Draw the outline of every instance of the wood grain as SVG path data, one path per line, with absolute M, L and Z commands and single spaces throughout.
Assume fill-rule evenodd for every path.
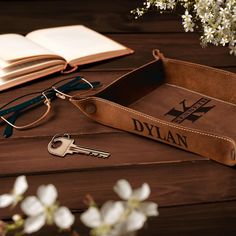
M 62 1 L 64 0 L 45 0 L 47 1 L 38 0 L 30 1 L 26 0 L 22 1 L 0 1 L 0 12 L 1 16 L 0 29 L 0 33 L 5 33 L 14 32 L 24 34 L 36 29 L 66 25 L 82 24 L 104 33 L 111 32 L 119 33 L 124 32 L 183 32 L 180 20 L 180 16 L 172 14 L 159 15 L 158 13 L 150 14 L 139 20 L 135 20 L 133 15 L 129 12 L 138 6 L 142 6 L 142 1 L 138 0 L 134 1 L 116 0 L 112 1 L 106 0 L 101 1 L 83 0 L 78 1 L 74 0 Z M 12 20 L 12 16 L 17 16 L 17 21 Z
M 222 202 L 232 200 L 236 200 L 236 190 L 235 169 L 223 166 L 210 161 L 188 161 L 176 163 L 172 162 L 164 164 L 158 163 L 140 165 L 122 166 L 124 167 L 93 168 L 89 170 L 75 170 L 53 173 L 36 173 L 32 175 L 28 175 L 28 179 L 31 187 L 28 194 L 35 194 L 37 187 L 41 184 L 54 183 L 58 189 L 61 203 L 66 205 L 72 209 L 83 209 L 82 200 L 85 195 L 89 193 L 95 197 L 98 204 L 101 204 L 104 200 L 118 199 L 111 189 L 118 179 L 124 178 L 130 181 L 134 187 L 139 187 L 143 182 L 147 182 L 151 185 L 152 193 L 150 199 L 157 202 L 162 207 L 182 205 L 218 202 Z M 9 192 L 15 177 L 1 177 L 1 190 L 0 194 L 5 192 Z M 0 216 L 5 217 L 9 216 L 7 212 L 2 210 Z
M 202 235 L 215 236 L 234 236 L 236 232 L 235 227 L 231 227 L 233 226 L 236 219 L 235 213 L 236 209 L 236 201 L 229 201 L 220 204 L 216 203 L 202 204 L 201 207 L 197 204 L 185 206 L 177 207 L 159 207 L 159 217 L 153 217 L 149 219 L 146 226 L 143 230 L 139 231 L 138 236 L 148 235 L 163 236 L 177 236 L 175 235 L 187 236 L 191 235 L 196 236 Z M 64 236 L 68 236 L 71 234 L 68 232 L 59 232 L 55 227 L 49 226 L 34 234 L 36 236 L 53 235 Z M 80 212 L 75 212 L 76 218 L 77 219 L 74 228 L 79 232 L 80 236 L 89 236 L 89 229 L 83 225 L 79 219 L 80 215 Z
M 235 235 L 236 205 L 236 187 L 235 168 L 227 167 L 193 154 L 179 150 L 136 136 L 93 123 L 83 116 L 69 103 L 58 99 L 53 105 L 54 112 L 48 121 L 39 127 L 25 131 L 14 131 L 14 136 L 9 139 L 0 138 L 0 194 L 10 191 L 15 178 L 20 174 L 26 174 L 31 187 L 27 194 L 35 194 L 37 188 L 40 184 L 53 183 L 58 187 L 60 203 L 67 205 L 76 212 L 80 212 L 86 208 L 82 203 L 83 196 L 88 193 L 94 195 L 100 206 L 104 201 L 117 198 L 111 188 L 119 178 L 126 178 L 132 183 L 133 187 L 137 187 L 144 182 L 148 182 L 152 188 L 151 200 L 156 201 L 160 207 L 160 217 L 151 219 L 147 228 L 141 231 L 139 235 L 160 236 L 187 236 L 191 235 L 226 236 Z M 25 34 L 35 29 L 73 24 L 83 24 L 105 34 L 135 50 L 135 54 L 129 56 L 85 66 L 70 76 L 81 75 L 91 81 L 100 80 L 105 85 L 109 84 L 120 76 L 152 60 L 152 49 L 158 48 L 168 57 L 207 65 L 231 71 L 236 73 L 236 62 L 235 57 L 229 55 L 227 48 L 210 46 L 203 49 L 199 44 L 200 33 L 183 33 L 180 16 L 176 14 L 149 14 L 136 21 L 129 12 L 136 7 L 141 5 L 141 0 L 134 1 L 116 0 L 112 1 L 104 0 L 97 1 L 87 0 L 37 0 L 33 1 L 25 0 L 0 0 L 0 33 L 16 33 Z M 76 141 L 86 146 L 91 146 L 102 149 L 106 143 L 112 141 L 112 145 L 108 147 L 112 152 L 111 159 L 86 161 L 85 157 L 60 159 L 54 158 L 47 153 L 46 146 L 51 137 L 56 133 L 64 133 L 69 132 L 75 137 Z M 0 93 L 0 105 L 17 96 L 30 92 L 42 90 L 63 77 L 57 74 Z M 68 233 L 59 234 L 56 229 L 48 228 L 35 235 L 68 235 Z M 8 218 L 12 212 L 0 209 L 0 217 Z M 81 236 L 88 235 L 88 231 L 78 223 L 79 228 L 83 230 Z M 0 132 L 3 133 L 4 125 L 0 122 Z

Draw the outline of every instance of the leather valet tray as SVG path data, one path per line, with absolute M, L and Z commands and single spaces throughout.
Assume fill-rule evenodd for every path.
M 92 119 L 105 125 L 130 132 L 189 151 L 214 160 L 227 165 L 235 165 L 236 161 L 235 149 L 236 145 L 236 96 L 235 92 L 236 84 L 236 74 L 205 66 L 177 60 L 166 58 L 158 52 L 155 52 L 156 60 L 123 76 L 99 92 L 85 98 L 75 96 L 71 101 L 84 113 Z

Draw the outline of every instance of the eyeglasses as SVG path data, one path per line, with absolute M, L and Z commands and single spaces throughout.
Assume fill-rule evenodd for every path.
M 10 137 L 13 132 L 13 128 L 21 130 L 27 129 L 37 125 L 38 124 L 47 117 L 51 110 L 51 101 L 58 97 L 62 99 L 67 99 L 71 98 L 74 94 L 78 94 L 78 91 L 81 91 L 83 95 L 89 91 L 101 86 L 101 83 L 97 81 L 93 82 L 90 82 L 80 76 L 74 78 L 64 79 L 57 82 L 50 87 L 42 91 L 31 93 L 18 97 L 7 103 L 0 108 L 0 117 L 7 125 L 7 126 L 4 132 L 4 137 Z

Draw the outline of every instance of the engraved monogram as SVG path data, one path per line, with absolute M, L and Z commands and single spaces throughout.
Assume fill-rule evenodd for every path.
M 173 116 L 172 122 L 180 124 L 181 123 L 185 120 L 188 120 L 194 122 L 203 116 L 203 114 L 205 114 L 215 107 L 215 105 L 209 106 L 205 106 L 212 100 L 208 98 L 200 98 L 199 100 L 190 106 L 187 106 L 186 103 L 186 99 L 185 99 L 178 104 L 182 105 L 182 110 L 179 110 L 175 108 L 173 108 L 164 115 L 166 115 Z

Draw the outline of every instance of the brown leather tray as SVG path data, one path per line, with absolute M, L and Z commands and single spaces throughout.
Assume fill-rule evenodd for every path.
M 84 112 L 89 117 L 105 125 L 120 129 L 144 136 L 212 159 L 227 165 L 236 165 L 235 151 L 236 143 L 236 128 L 234 124 L 236 116 L 236 96 L 234 90 L 236 86 L 236 78 L 235 74 L 221 70 L 196 64 L 166 58 L 159 53 L 156 60 L 134 71 L 123 76 L 107 87 L 102 91 L 92 96 L 86 98 L 74 97 L 71 101 Z

